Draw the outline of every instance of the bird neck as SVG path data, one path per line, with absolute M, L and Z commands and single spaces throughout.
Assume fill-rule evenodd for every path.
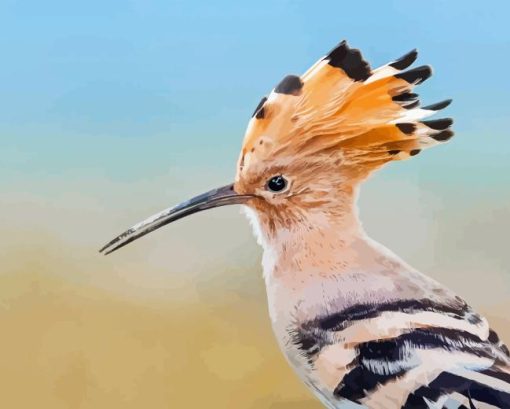
M 338 274 L 362 263 L 362 257 L 371 247 L 370 240 L 365 233 L 359 220 L 356 203 L 357 191 L 353 191 L 348 197 L 343 197 L 341 201 L 341 207 L 334 209 L 329 208 L 325 211 L 319 208 L 304 212 L 299 220 L 285 227 L 281 226 L 275 230 L 271 225 L 271 220 L 253 211 L 248 212 L 258 240 L 264 251 L 263 260 L 264 273 L 266 277 L 270 276 L 293 275 L 305 272 L 309 275 L 315 272 L 320 275 L 331 274 Z

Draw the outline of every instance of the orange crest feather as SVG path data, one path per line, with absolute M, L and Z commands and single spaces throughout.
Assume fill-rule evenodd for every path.
M 450 100 L 420 108 L 417 94 L 412 93 L 414 87 L 427 79 L 432 73 L 430 66 L 422 66 L 405 71 L 416 59 L 418 53 L 414 50 L 395 61 L 374 70 L 363 59 L 359 50 L 351 49 L 344 40 L 328 54 L 316 63 L 301 77 L 290 75 L 286 77 L 275 87 L 267 98 L 263 98 L 248 125 L 239 162 L 240 172 L 251 163 L 283 155 L 297 159 L 303 156 L 327 154 L 341 156 L 344 164 L 353 165 L 369 171 L 392 160 L 405 159 L 418 153 L 422 150 L 448 140 L 454 133 L 449 129 L 453 121 L 449 118 L 430 121 L 421 120 L 448 105 Z

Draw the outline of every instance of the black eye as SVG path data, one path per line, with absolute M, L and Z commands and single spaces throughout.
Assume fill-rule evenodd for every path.
M 271 191 L 272 192 L 279 192 L 283 191 L 287 187 L 288 183 L 286 179 L 283 176 L 279 175 L 273 177 L 269 179 L 266 185 L 267 190 Z

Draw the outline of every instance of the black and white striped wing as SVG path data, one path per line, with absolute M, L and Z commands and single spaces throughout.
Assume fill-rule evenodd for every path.
M 460 369 L 442 372 L 427 384 L 422 386 L 410 393 L 403 408 L 437 407 L 442 408 L 510 408 L 510 373 L 506 370 L 494 366 L 488 369 L 478 370 Z
M 475 313 L 461 300 L 457 299 L 452 302 L 443 304 L 426 300 L 403 300 L 373 305 L 359 304 L 344 310 L 303 324 L 293 334 L 293 340 L 310 364 L 313 382 L 322 393 L 328 395 L 333 407 L 342 407 L 347 402 L 353 402 L 372 408 L 510 408 L 510 356 L 507 348 L 499 340 L 495 332 L 489 330 L 486 320 Z

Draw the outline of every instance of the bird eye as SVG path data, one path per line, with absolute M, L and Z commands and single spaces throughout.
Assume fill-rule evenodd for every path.
M 266 185 L 266 189 L 272 192 L 278 193 L 283 191 L 287 188 L 288 184 L 287 180 L 281 175 L 279 175 L 271 178 L 267 181 Z

